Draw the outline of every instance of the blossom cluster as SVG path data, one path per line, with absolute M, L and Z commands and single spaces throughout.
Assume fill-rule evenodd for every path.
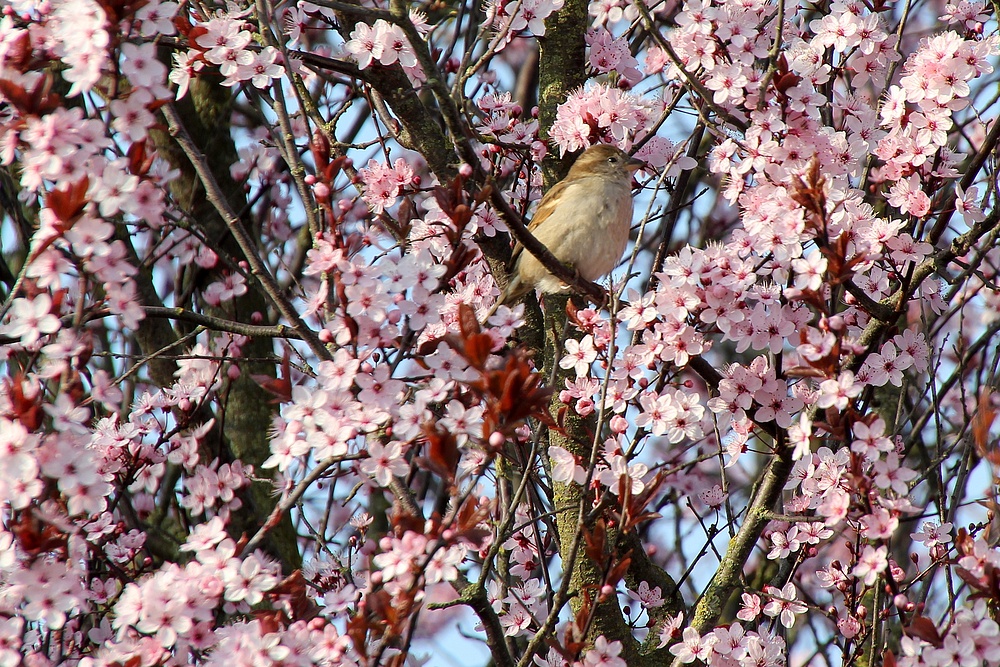
M 350 34 L 350 38 L 343 47 L 350 54 L 361 70 L 368 68 L 374 61 L 385 67 L 399 64 L 413 83 L 424 81 L 425 77 L 413 46 L 400 26 L 379 18 L 373 25 L 359 23 Z M 418 34 L 424 35 L 429 28 L 419 12 L 413 11 L 410 15 L 410 20 Z
M 176 97 L 180 99 L 186 95 L 192 78 L 206 66 L 217 67 L 223 78 L 222 85 L 232 87 L 248 81 L 256 88 L 266 89 L 277 79 L 284 75 L 283 57 L 276 47 L 269 45 L 260 47 L 254 40 L 252 31 L 245 26 L 245 19 L 251 10 L 249 9 L 218 13 L 207 21 L 195 23 L 188 31 L 189 49 L 185 52 L 176 51 L 173 55 L 174 63 L 169 78 L 177 86 Z M 169 34 L 174 32 L 172 25 Z
M 562 8 L 565 0 L 491 0 L 487 3 L 485 26 L 495 33 L 493 49 L 501 50 L 515 38 L 522 35 L 526 36 L 543 37 L 546 33 L 545 19 Z

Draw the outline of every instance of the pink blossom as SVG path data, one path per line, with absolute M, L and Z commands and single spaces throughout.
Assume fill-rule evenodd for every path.
M 589 60 L 591 67 L 598 72 L 603 73 L 615 71 L 630 85 L 635 85 L 642 77 L 642 73 L 637 69 L 638 65 L 636 60 L 631 54 L 627 40 L 623 37 L 615 38 L 605 29 L 593 29 L 587 32 L 587 43 L 590 49 Z
M 363 472 L 373 477 L 378 484 L 384 487 L 389 485 L 393 477 L 400 477 L 405 475 L 409 469 L 409 465 L 403 457 L 401 443 L 396 440 L 384 446 L 376 441 L 368 445 L 368 452 L 370 457 L 362 462 L 360 467 Z
M 819 386 L 820 394 L 817 403 L 818 407 L 824 409 L 833 407 L 838 410 L 845 410 L 852 399 L 860 395 L 863 388 L 861 384 L 855 382 L 854 373 L 848 370 L 841 373 L 838 379 L 832 379 L 824 380 Z
M 121 50 L 123 61 L 121 67 L 122 74 L 128 77 L 132 84 L 138 88 L 149 89 L 153 96 L 158 96 L 165 91 L 164 86 L 167 74 L 167 68 L 156 56 L 156 46 L 153 42 L 137 45 L 127 42 L 122 45 Z
M 723 492 L 721 486 L 716 484 L 710 488 L 699 493 L 699 499 L 709 507 L 712 509 L 718 510 L 725 501 L 729 494 Z
M 786 628 L 791 628 L 795 623 L 795 617 L 806 612 L 808 607 L 796 600 L 797 592 L 793 583 L 787 583 L 780 589 L 773 586 L 766 586 L 765 591 L 771 598 L 764 608 L 764 614 L 770 617 L 778 617 L 782 625 Z
M 618 656 L 623 649 L 622 642 L 617 640 L 610 642 L 603 635 L 597 637 L 592 648 L 585 653 L 583 663 L 584 667 L 627 667 L 626 661 Z
M 242 67 L 238 75 L 241 80 L 249 80 L 257 89 L 263 89 L 270 85 L 271 81 L 284 75 L 284 68 L 275 62 L 280 54 L 274 47 L 268 46 L 257 52 L 253 53 L 251 61 Z
M 156 35 L 174 35 L 176 30 L 172 20 L 178 10 L 177 3 L 170 1 L 154 1 L 140 7 L 135 14 L 135 19 L 140 22 L 140 34 L 144 37 L 152 37 Z
M 350 34 L 350 38 L 345 45 L 345 49 L 354 56 L 359 68 L 363 70 L 369 66 L 373 60 L 380 60 L 384 49 L 384 33 L 388 25 L 384 20 L 378 20 L 373 27 L 363 23 L 358 23 Z
M 933 521 L 923 522 L 919 531 L 911 534 L 910 537 L 916 540 L 920 540 L 925 547 L 932 548 L 938 545 L 950 543 L 952 540 L 950 532 L 954 526 L 951 522 L 946 522 L 939 524 Z
M 693 663 L 696 659 L 706 663 L 718 639 L 714 634 L 709 634 L 702 638 L 695 628 L 687 627 L 682 634 L 682 641 L 670 647 L 670 652 L 678 658 L 684 664 Z
M 960 185 L 956 185 L 955 191 L 956 195 L 955 204 L 957 212 L 961 215 L 967 224 L 971 225 L 985 220 L 985 215 L 976 200 L 978 196 L 978 188 L 973 186 L 964 191 Z
M 564 369 L 574 369 L 578 377 L 587 375 L 591 365 L 597 358 L 597 353 L 592 336 L 588 335 L 579 341 L 571 338 L 566 340 L 565 344 L 566 354 L 559 362 L 560 367 Z
M 647 581 L 642 581 L 634 592 L 630 590 L 628 591 L 629 597 L 638 601 L 645 607 L 650 608 L 658 608 L 666 602 L 662 599 L 660 587 L 655 587 L 651 589 Z
M 887 553 L 887 547 L 881 546 L 876 548 L 870 545 L 865 545 L 863 552 L 859 557 L 857 563 L 851 573 L 856 577 L 866 586 L 873 586 L 881 573 L 885 571 L 888 566 Z
M 644 129 L 656 105 L 650 102 L 608 86 L 599 85 L 572 93 L 567 101 L 558 107 L 556 119 L 550 132 L 552 137 L 560 147 L 562 154 L 579 150 L 600 142 L 608 142 L 623 145 Z
M 893 451 L 887 454 L 885 459 L 877 461 L 873 464 L 874 481 L 877 486 L 883 489 L 890 488 L 898 494 L 905 497 L 909 491 L 907 483 L 918 476 L 917 472 L 913 470 L 900 465 L 899 456 Z
M 762 606 L 760 596 L 749 593 L 742 593 L 741 597 L 742 599 L 741 608 L 737 613 L 737 618 L 746 622 L 752 622 L 756 620 L 762 612 Z
M 0 326 L 0 330 L 5 335 L 15 338 L 19 338 L 22 345 L 29 347 L 34 346 L 42 336 L 46 336 L 59 330 L 61 325 L 58 317 L 52 313 L 53 305 L 51 297 L 46 293 L 42 293 L 30 299 L 22 297 L 15 299 L 12 304 L 7 324 Z
M 908 234 L 904 233 L 896 237 L 889 239 L 886 244 L 891 251 L 890 256 L 898 265 L 903 266 L 908 262 L 919 263 L 934 250 L 929 243 L 916 241 Z
M 586 478 L 586 470 L 581 466 L 577 462 L 573 455 L 562 447 L 550 446 L 548 451 L 552 464 L 552 478 L 554 482 L 568 483 L 572 481 L 582 485 Z

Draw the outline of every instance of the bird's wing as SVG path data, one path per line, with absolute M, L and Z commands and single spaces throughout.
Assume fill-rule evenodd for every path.
M 527 227 L 528 231 L 533 233 L 554 211 L 560 196 L 574 183 L 565 181 L 559 182 L 546 193 L 541 200 L 533 218 Z M 508 270 L 512 270 L 521 254 L 524 249 L 523 245 L 519 241 L 514 246 L 508 266 Z

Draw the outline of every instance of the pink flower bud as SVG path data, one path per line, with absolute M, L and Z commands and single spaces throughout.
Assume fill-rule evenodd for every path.
M 615 415 L 610 420 L 610 427 L 613 432 L 617 434 L 623 434 L 628 428 L 628 421 L 621 415 Z

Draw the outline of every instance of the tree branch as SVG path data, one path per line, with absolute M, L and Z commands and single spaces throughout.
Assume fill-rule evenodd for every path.
M 223 219 L 242 251 L 250 266 L 251 273 L 255 276 L 274 305 L 285 319 L 291 323 L 316 356 L 324 360 L 333 358 L 314 331 L 305 324 L 294 307 L 282 294 L 278 285 L 257 253 L 253 243 L 235 211 L 231 209 L 204 157 L 194 144 L 184 127 L 179 115 L 171 103 L 162 107 L 163 116 L 167 121 L 171 134 L 180 146 L 196 171 L 205 188 L 207 197 Z

